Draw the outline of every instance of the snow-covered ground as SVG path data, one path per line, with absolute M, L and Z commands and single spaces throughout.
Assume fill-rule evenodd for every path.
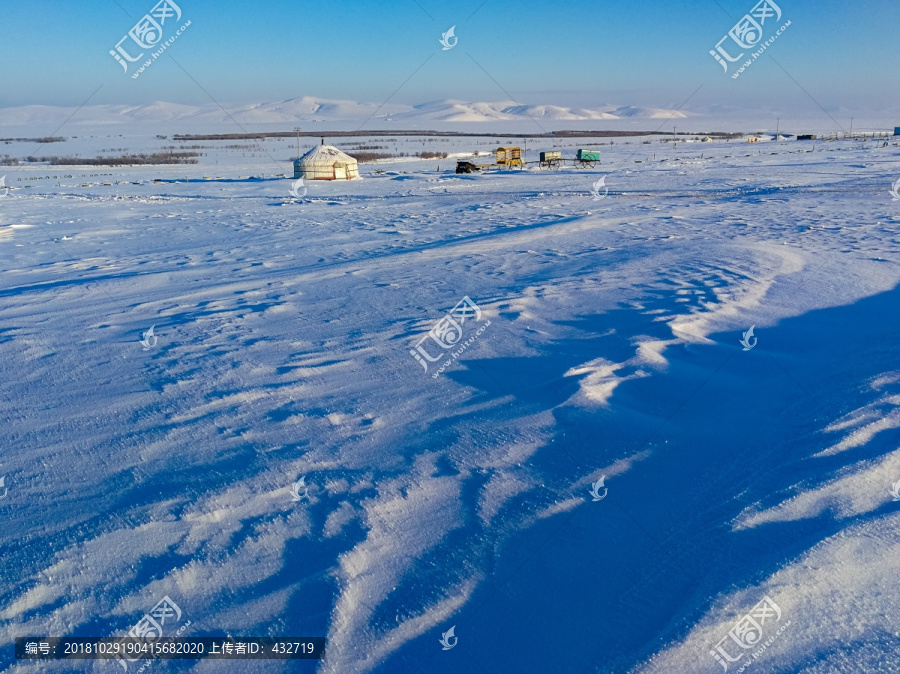
M 895 347 L 900 274 L 900 204 L 888 191 L 900 175 L 899 147 L 875 142 L 644 144 L 640 138 L 604 146 L 601 167 L 454 175 L 454 157 L 489 151 L 502 139 L 368 139 L 392 152 L 448 151 L 449 159 L 401 159 L 362 166 L 362 181 L 307 183 L 303 199 L 290 196 L 292 139 L 205 144 L 198 166 L 90 167 L 0 166 L 10 190 L 0 194 L 0 364 L 3 373 L 0 512 L 0 665 L 23 672 L 73 671 L 68 664 L 12 664 L 13 636 L 122 635 L 165 595 L 180 606 L 190 635 L 328 636 L 323 661 L 168 661 L 155 669 L 203 672 L 721 672 L 715 646 L 736 659 L 726 671 L 781 672 L 894 672 L 900 659 L 898 499 L 890 491 L 900 477 L 900 353 Z M 172 142 L 110 135 L 44 145 L 10 144 L 0 150 L 13 156 L 155 150 Z M 557 146 L 567 156 L 598 141 L 529 142 L 528 157 Z M 411 353 L 419 345 L 438 360 L 426 370 Z M 117 664 L 81 661 L 87 671 L 121 671 Z M 448 651 L 438 641 L 452 625 L 459 642 Z M 752 325 L 751 350 L 738 343 Z

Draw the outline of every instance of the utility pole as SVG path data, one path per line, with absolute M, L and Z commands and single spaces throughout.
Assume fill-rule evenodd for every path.
M 853 138 L 853 127 L 854 117 L 851 117 L 850 132 L 851 141 Z
M 300 156 L 300 131 L 301 131 L 300 127 L 295 127 L 295 129 L 294 129 L 297 133 L 297 157 L 299 160 Z
M 780 141 L 779 140 L 780 130 L 780 118 L 778 118 L 777 123 L 776 138 L 776 142 Z

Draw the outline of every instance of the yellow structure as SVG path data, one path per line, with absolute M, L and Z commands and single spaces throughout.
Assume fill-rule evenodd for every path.
M 523 163 L 521 153 L 521 148 L 515 146 L 499 147 L 496 152 L 496 162 L 498 166 L 510 168 L 517 166 L 522 167 Z

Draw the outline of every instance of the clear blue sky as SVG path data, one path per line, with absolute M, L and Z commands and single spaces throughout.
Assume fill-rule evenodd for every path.
M 590 106 L 611 103 L 676 107 L 702 83 L 704 87 L 688 107 L 718 105 L 772 106 L 803 110 L 813 105 L 801 87 L 828 109 L 897 106 L 898 100 L 900 7 L 895 1 L 777 0 L 792 27 L 768 50 L 798 83 L 765 57 L 738 80 L 728 78 L 707 52 L 753 5 L 755 0 L 633 0 L 629 2 L 578 0 L 557 3 L 504 0 L 483 0 L 359 2 L 350 0 L 237 2 L 230 0 L 176 0 L 192 25 L 168 51 L 218 102 L 241 103 L 310 96 L 383 102 L 431 55 L 431 59 L 391 100 L 415 104 L 436 99 L 505 100 L 507 91 L 518 102 Z M 108 52 L 156 0 L 92 0 L 82 3 L 53 0 L 0 0 L 0 107 L 31 104 L 78 105 L 100 85 L 104 85 L 90 103 L 143 103 L 159 100 L 193 104 L 209 102 L 206 93 L 165 56 L 137 80 L 129 79 Z M 455 49 L 443 52 L 437 39 L 454 23 L 459 42 Z M 476 59 L 499 85 L 472 62 Z

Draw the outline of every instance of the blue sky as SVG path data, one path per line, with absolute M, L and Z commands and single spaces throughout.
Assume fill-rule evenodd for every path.
M 896 37 L 900 8 L 888 0 L 848 3 L 829 0 L 776 0 L 792 26 L 768 51 L 791 76 L 765 57 L 737 81 L 726 76 L 708 52 L 754 4 L 754 0 L 693 0 L 622 2 L 575 0 L 558 3 L 487 0 L 360 2 L 345 0 L 311 3 L 272 0 L 260 4 L 225 0 L 176 0 L 192 26 L 168 50 L 197 83 L 165 56 L 136 81 L 128 77 L 108 53 L 156 0 L 92 0 L 86 4 L 54 0 L 2 1 L 4 21 L 0 29 L 0 107 L 30 104 L 77 105 L 103 84 L 91 103 L 145 103 L 157 100 L 194 104 L 210 102 L 206 93 L 225 104 L 310 96 L 382 102 L 400 87 L 392 101 L 412 104 L 447 98 L 592 106 L 612 103 L 676 107 L 703 84 L 687 107 L 736 106 L 802 111 L 815 107 L 810 96 L 829 111 L 898 107 L 900 44 Z M 454 23 L 459 42 L 454 50 L 442 51 L 438 39 Z M 408 77 L 431 56 L 429 62 L 403 86 Z

